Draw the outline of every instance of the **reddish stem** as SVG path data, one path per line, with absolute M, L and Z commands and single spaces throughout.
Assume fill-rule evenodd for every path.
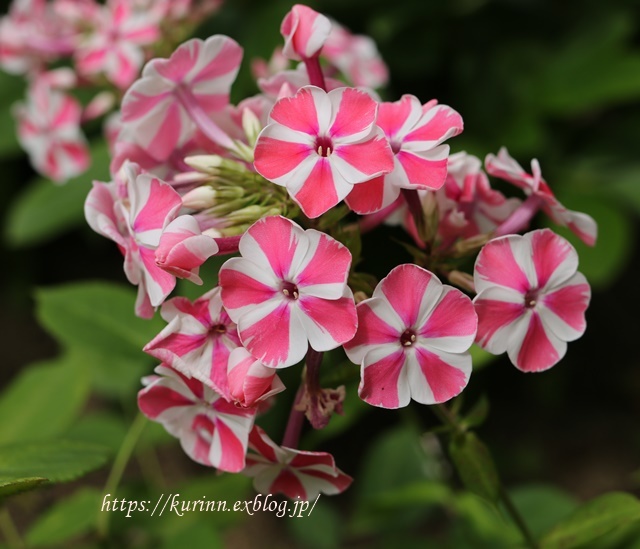
M 304 383 L 301 383 L 296 394 L 290 413 L 282 442 L 282 446 L 284 447 L 296 449 L 298 446 L 300 436 L 305 417 L 303 412 L 296 409 L 297 406 L 304 394 Z
M 304 59 L 305 66 L 309 77 L 310 84 L 319 87 L 325 91 L 326 91 L 326 85 L 319 59 L 317 55 L 311 58 Z
M 239 242 L 242 236 L 243 235 L 238 235 L 234 236 L 214 238 L 219 247 L 219 252 L 215 255 L 226 255 L 235 253 L 239 251 Z

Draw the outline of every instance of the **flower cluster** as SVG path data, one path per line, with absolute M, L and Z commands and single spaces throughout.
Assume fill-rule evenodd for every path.
M 347 387 L 323 387 L 321 372 L 337 364 L 324 353 L 340 349 L 360 370 L 359 396 L 370 405 L 391 409 L 407 406 L 411 400 L 430 406 L 448 401 L 465 390 L 472 372 L 471 345 L 475 343 L 493 354 L 505 354 L 523 372 L 538 372 L 554 366 L 566 353 L 566 343 L 583 335 L 590 292 L 573 246 L 547 228 L 520 235 L 539 210 L 592 246 L 596 239 L 596 224 L 589 216 L 566 209 L 554 196 L 534 159 L 530 175 L 504 149 L 483 161 L 465 152 L 450 154 L 448 141 L 463 131 L 463 117 L 450 106 L 405 95 L 393 102 L 383 102 L 372 88 L 386 80 L 386 70 L 369 38 L 355 36 L 306 6 L 295 5 L 280 27 L 285 43 L 268 62 L 253 62 L 261 92 L 233 106 L 228 97 L 241 62 L 242 48 L 226 35 L 186 41 L 167 58 L 152 59 L 123 96 L 120 128 L 115 139 L 111 183 L 95 182 L 84 209 L 91 228 L 118 244 L 128 280 L 139 287 L 136 314 L 149 318 L 158 307 L 167 325 L 143 350 L 160 361 L 155 375 L 145 378 L 138 398 L 141 411 L 179 439 L 186 453 L 198 463 L 253 477 L 256 490 L 304 498 L 343 492 L 353 480 L 339 469 L 330 454 L 298 449 L 305 416 L 314 428 L 322 428 L 341 410 Z M 378 282 L 358 268 L 361 236 L 386 222 L 404 226 L 415 262 L 396 266 Z M 304 362 L 282 444 L 278 446 L 256 422 L 285 389 L 279 373 Z M 213 255 L 238 254 L 222 263 L 215 285 L 194 301 L 178 296 L 167 299 L 180 277 L 202 285 L 198 268 Z M 491 187 L 489 175 L 513 184 L 525 193 L 525 199 L 507 197 Z M 475 257 L 473 274 L 460 270 Z M 289 61 L 301 62 L 290 70 Z
M 87 142 L 80 125 L 102 116 L 111 111 L 120 96 L 138 77 L 143 64 L 167 47 L 178 43 L 204 18 L 218 9 L 223 0 L 109 0 L 105 3 L 92 0 L 14 0 L 8 14 L 0 19 L 0 68 L 10 73 L 25 76 L 28 83 L 26 100 L 15 107 L 19 140 L 37 171 L 57 182 L 62 183 L 86 170 L 91 160 Z M 84 106 L 71 92 L 79 87 L 88 88 L 95 94 Z

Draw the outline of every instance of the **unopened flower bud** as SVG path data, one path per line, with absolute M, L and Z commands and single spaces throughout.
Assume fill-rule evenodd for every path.
M 213 207 L 216 203 L 217 192 L 212 187 L 205 185 L 194 189 L 185 194 L 182 198 L 183 206 L 190 209 L 197 210 L 201 210 Z
M 262 129 L 260 121 L 254 112 L 248 108 L 244 108 L 242 114 L 242 126 L 249 145 L 254 146 L 257 140 L 258 135 Z

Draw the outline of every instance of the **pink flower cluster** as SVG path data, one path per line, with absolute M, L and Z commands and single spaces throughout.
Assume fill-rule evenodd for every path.
M 353 480 L 338 468 L 329 453 L 297 449 L 305 415 L 315 429 L 324 427 L 342 408 L 346 387 L 321 387 L 324 352 L 340 349 L 360 370 L 359 396 L 370 405 L 391 409 L 407 406 L 411 400 L 430 406 L 455 398 L 468 384 L 472 370 L 471 347 L 474 343 L 494 354 L 505 353 L 518 369 L 532 373 L 550 368 L 565 355 L 567 343 L 583 335 L 590 290 L 571 244 L 547 228 L 519 235 L 539 209 L 592 245 L 596 239 L 596 224 L 589 216 L 568 210 L 557 201 L 533 160 L 530 176 L 504 150 L 484 161 L 463 152 L 450 154 L 448 140 L 463 131 L 462 117 L 451 107 L 405 94 L 396 102 L 380 101 L 373 89 L 351 87 L 337 80 L 342 74 L 360 86 L 381 84 L 386 74 L 369 39 L 354 36 L 306 6 L 295 5 L 282 22 L 284 46 L 269 66 L 261 65 L 260 94 L 232 106 L 229 92 L 240 66 L 242 50 L 230 37 L 187 40 L 166 59 L 152 59 L 124 95 L 110 183 L 95 182 L 84 209 L 91 228 L 118 244 L 128 280 L 139 287 L 136 314 L 149 318 L 157 307 L 167 326 L 143 349 L 161 362 L 138 395 L 140 410 L 179 439 L 186 453 L 200 464 L 251 476 L 257 490 L 304 498 L 343 492 Z M 384 222 L 403 224 L 413 241 L 414 262 L 396 266 L 378 284 L 359 270 L 360 236 Z M 285 389 L 278 372 L 305 362 L 282 445 L 274 443 L 256 421 Z M 202 285 L 198 268 L 212 255 L 238 253 L 219 268 L 217 281 L 195 302 L 179 296 L 168 298 L 180 277 Z M 526 199 L 508 198 L 490 186 L 489 175 L 509 182 L 525 192 Z M 456 270 L 462 259 L 476 257 L 473 275 Z M 303 62 L 297 70 L 288 69 L 288 60 Z
M 90 163 L 90 156 L 86 140 L 81 129 L 81 124 L 102 116 L 111 110 L 119 93 L 125 90 L 136 80 L 143 65 L 152 55 L 161 38 L 171 41 L 171 36 L 181 29 L 188 30 L 219 7 L 223 0 L 109 0 L 105 3 L 93 0 L 14 0 L 7 15 L 0 19 L 0 68 L 10 73 L 25 76 L 28 82 L 27 99 L 15 108 L 19 141 L 29 156 L 35 169 L 60 184 L 84 172 Z M 90 87 L 96 95 L 83 106 L 69 91 L 79 87 Z M 50 68 L 63 62 L 70 64 L 72 68 L 58 69 Z

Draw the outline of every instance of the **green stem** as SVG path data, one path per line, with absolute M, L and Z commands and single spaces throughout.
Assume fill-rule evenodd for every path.
M 499 497 L 512 520 L 521 533 L 527 545 L 531 549 L 538 549 L 539 545 L 526 524 L 525 520 L 515 506 L 503 484 L 499 481 L 498 483 Z M 442 403 L 431 407 L 436 416 L 457 435 L 464 434 L 466 430 L 464 426 L 460 424 L 456 415 Z
M 105 495 L 115 493 L 120 482 L 127 464 L 147 422 L 145 417 L 142 413 L 138 413 L 125 437 L 122 442 L 114 461 L 103 491 Z M 97 529 L 98 533 L 101 538 L 106 538 L 108 533 L 110 513 L 99 511 L 97 522 Z
M 0 530 L 7 544 L 10 549 L 24 549 L 25 545 L 15 525 L 7 508 L 2 508 L 0 511 Z
M 532 534 L 522 516 L 515 506 L 511 498 L 501 482 L 499 488 L 499 496 L 504 506 L 511 518 L 522 534 L 527 545 L 531 549 L 538 549 L 539 546 L 535 538 Z

